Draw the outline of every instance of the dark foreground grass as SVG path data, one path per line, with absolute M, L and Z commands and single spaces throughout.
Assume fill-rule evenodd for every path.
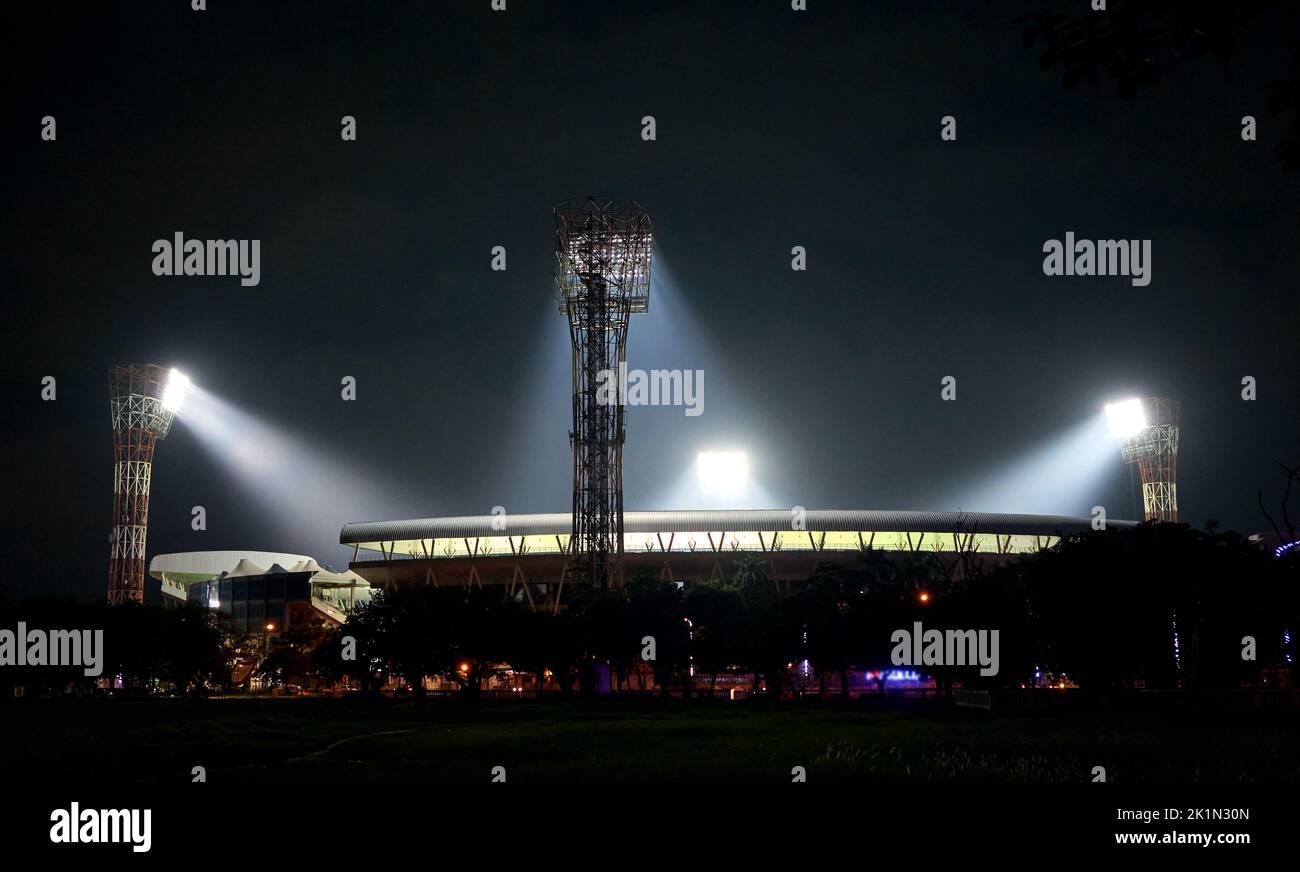
M 209 781 L 377 781 L 486 782 L 494 766 L 505 766 L 510 781 L 789 781 L 793 766 L 804 766 L 809 780 L 1088 781 L 1093 766 L 1105 766 L 1109 781 L 1300 781 L 1300 717 L 1290 712 L 1191 712 L 1174 715 L 998 715 L 929 705 L 886 709 L 853 703 L 735 703 L 724 701 L 429 701 L 418 707 L 410 703 L 315 699 L 143 700 L 29 701 L 0 705 L 0 770 L 10 775 L 61 781 L 189 781 L 192 766 L 205 766 Z

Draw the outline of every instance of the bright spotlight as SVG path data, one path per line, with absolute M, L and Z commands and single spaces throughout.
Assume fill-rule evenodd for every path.
M 1137 434 L 1147 426 L 1146 418 L 1142 402 L 1138 399 L 1128 399 L 1106 405 L 1105 411 L 1112 433 L 1117 437 L 1127 439 Z
M 171 369 L 162 398 L 162 403 L 165 409 L 174 412 L 178 411 L 183 403 L 190 384 L 189 378 L 176 369 Z
M 749 470 L 747 457 L 743 451 L 728 451 L 724 452 L 702 452 L 698 454 L 697 470 L 702 488 L 706 495 L 734 495 L 744 491 L 748 482 Z

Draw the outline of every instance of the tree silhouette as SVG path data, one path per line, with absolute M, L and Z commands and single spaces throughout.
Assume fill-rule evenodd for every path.
M 1103 76 L 1113 81 L 1120 97 L 1125 100 L 1135 99 L 1141 87 L 1152 87 L 1177 68 L 1196 62 L 1217 62 L 1228 76 L 1237 53 L 1239 36 L 1247 27 L 1268 27 L 1268 12 L 1286 7 L 1277 0 L 1239 0 L 1230 4 L 1212 0 L 1110 0 L 1105 11 L 1085 11 L 1075 15 L 1047 11 L 1014 19 L 1024 25 L 1023 42 L 1026 49 L 1039 48 L 1038 63 L 1043 70 L 1061 75 L 1063 88 L 1070 91 L 1082 83 L 1096 85 Z M 1266 84 L 1266 106 L 1273 117 L 1290 111 L 1292 117 L 1275 155 L 1287 173 L 1300 167 L 1300 56 L 1293 51 L 1288 60 L 1279 62 L 1279 77 Z

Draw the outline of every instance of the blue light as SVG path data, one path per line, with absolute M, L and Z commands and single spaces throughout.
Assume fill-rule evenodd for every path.
M 920 681 L 919 673 L 913 670 L 899 670 L 895 669 L 887 672 L 885 676 L 885 681 Z

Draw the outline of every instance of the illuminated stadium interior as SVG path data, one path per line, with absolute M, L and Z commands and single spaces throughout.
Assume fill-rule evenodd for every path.
M 686 582 L 724 577 L 738 554 L 762 554 L 770 578 L 780 587 L 808 580 L 817 562 L 843 560 L 865 550 L 930 554 L 950 563 L 995 563 L 1053 546 L 1062 536 L 1090 531 L 1093 519 L 1066 516 L 946 512 L 841 510 L 704 510 L 625 513 L 624 553 L 629 573 L 642 566 L 652 566 L 661 579 Z M 340 534 L 340 543 L 354 547 L 351 569 L 377 587 L 401 584 L 510 585 L 513 594 L 532 605 L 557 607 L 566 579 L 565 561 L 571 536 L 571 516 L 566 513 L 466 516 L 346 524 Z M 1108 521 L 1108 528 L 1132 528 L 1133 521 Z

